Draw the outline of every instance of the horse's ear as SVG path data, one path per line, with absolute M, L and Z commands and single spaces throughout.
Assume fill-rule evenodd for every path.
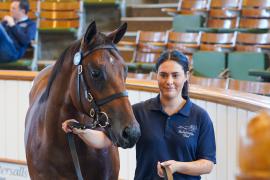
M 117 29 L 108 35 L 109 39 L 110 38 L 114 44 L 116 44 L 121 40 L 125 33 L 127 29 L 127 23 L 122 24 L 118 29 Z
M 94 20 L 88 27 L 84 36 L 85 43 L 90 44 L 94 37 L 97 33 L 96 24 Z

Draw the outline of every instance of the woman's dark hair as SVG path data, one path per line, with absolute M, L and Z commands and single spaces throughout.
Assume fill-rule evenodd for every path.
M 157 72 L 161 64 L 169 60 L 174 61 L 181 65 L 184 71 L 185 75 L 187 75 L 187 73 L 189 70 L 189 62 L 187 57 L 181 52 L 176 50 L 171 50 L 173 51 L 166 51 L 160 55 L 160 56 L 157 60 L 156 64 L 155 65 L 155 71 Z M 184 98 L 188 97 L 188 82 L 187 80 L 184 84 L 182 91 L 182 97 L 184 97 Z

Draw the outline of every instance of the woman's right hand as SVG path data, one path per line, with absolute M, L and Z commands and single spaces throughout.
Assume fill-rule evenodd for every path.
M 62 127 L 63 131 L 67 133 L 72 132 L 75 134 L 77 134 L 77 135 L 85 133 L 86 130 L 79 129 L 75 128 L 72 128 L 68 125 L 72 122 L 80 123 L 74 119 L 70 119 L 68 120 L 67 120 L 62 123 Z
M 69 126 L 68 124 L 71 122 L 79 122 L 73 119 L 70 119 L 65 121 L 62 123 L 62 130 L 66 133 L 72 132 L 72 130 Z
M 63 131 L 67 133 L 71 132 L 77 135 L 88 145 L 95 148 L 101 149 L 109 146 L 113 144 L 112 143 L 105 133 L 101 131 L 89 129 L 84 129 L 72 128 L 68 125 L 72 122 L 76 122 L 77 123 L 79 122 L 74 119 L 68 119 L 62 123 L 62 127 Z

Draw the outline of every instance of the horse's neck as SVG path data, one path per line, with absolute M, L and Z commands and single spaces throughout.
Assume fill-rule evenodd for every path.
M 70 95 L 70 81 L 72 77 L 71 69 L 70 71 L 62 71 L 61 69 L 61 73 L 58 74 L 53 83 L 50 90 L 50 94 L 47 100 L 45 107 L 45 119 L 44 124 L 47 129 L 54 128 L 56 126 L 61 128 L 61 125 L 65 120 L 73 118 L 79 118 L 78 114 L 72 102 Z M 68 73 L 63 73 L 65 72 L 70 72 Z

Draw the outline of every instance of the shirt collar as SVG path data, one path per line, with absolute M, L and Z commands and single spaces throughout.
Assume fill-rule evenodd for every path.
M 25 21 L 28 19 L 28 16 L 24 16 L 24 17 L 17 21 L 17 23 Z
M 159 111 L 163 110 L 162 109 L 162 107 L 160 101 L 160 95 L 159 93 L 156 97 L 151 99 L 149 107 L 150 110 Z
M 188 117 L 190 115 L 192 104 L 189 97 L 186 97 L 186 102 L 182 108 L 178 111 L 178 113 Z
M 159 93 L 156 97 L 151 100 L 150 104 L 149 109 L 155 111 L 160 111 L 164 112 L 162 106 L 160 102 L 160 95 Z M 192 105 L 192 102 L 191 102 L 189 97 L 184 98 L 186 99 L 186 103 L 184 105 L 176 114 L 180 114 L 185 116 L 189 116 L 190 114 L 191 109 Z

